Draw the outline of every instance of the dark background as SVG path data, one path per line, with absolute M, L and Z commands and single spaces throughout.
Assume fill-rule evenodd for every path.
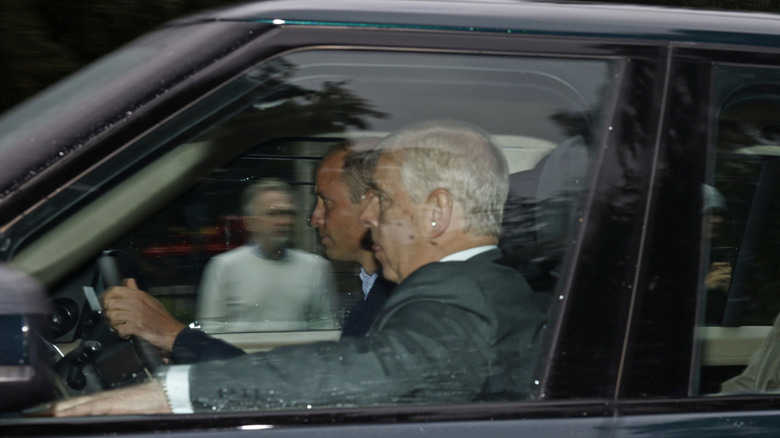
M 0 0 L 0 113 L 101 56 L 163 23 L 172 19 L 204 9 L 220 7 L 242 2 L 241 0 Z M 605 0 L 614 3 L 635 3 L 718 9 L 749 10 L 780 12 L 780 2 L 773 0 Z

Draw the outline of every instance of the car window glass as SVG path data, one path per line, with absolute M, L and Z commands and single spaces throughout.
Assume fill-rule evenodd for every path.
M 308 221 L 319 197 L 314 192 L 316 166 L 332 147 L 342 142 L 381 138 L 408 123 L 433 119 L 457 119 L 484 128 L 504 155 L 509 166 L 510 184 L 499 244 L 513 267 L 530 283 L 530 305 L 544 313 L 560 272 L 594 157 L 594 138 L 603 133 L 620 60 L 332 50 L 313 50 L 289 54 L 253 68 L 137 142 L 82 180 L 79 194 L 64 198 L 70 218 L 49 217 L 41 238 L 22 245 L 15 262 L 43 272 L 55 257 L 93 259 L 97 250 L 118 249 L 136 262 L 143 289 L 156 296 L 181 323 L 199 321 L 207 331 L 250 352 L 269 350 L 281 345 L 338 339 L 354 305 L 364 299 L 358 265 L 352 261 L 328 260 L 316 229 Z M 348 405 L 451 402 L 441 390 L 428 397 L 382 396 L 381 390 L 353 395 L 346 386 L 337 388 L 316 406 L 340 405 L 339 396 L 352 400 Z M 283 258 L 253 269 L 246 260 L 271 258 L 251 235 L 258 223 L 265 232 L 280 218 L 285 221 Z M 251 186 L 273 180 L 289 185 L 289 196 L 263 205 L 275 205 L 272 211 L 254 211 L 241 196 Z M 70 276 L 58 283 L 66 298 L 78 301 L 79 289 L 69 287 L 83 280 L 92 268 L 72 263 Z M 71 239 L 90 228 L 98 248 L 62 246 L 53 243 Z M 241 294 L 208 298 L 208 282 L 244 289 Z M 503 397 L 531 398 L 534 384 L 529 377 L 517 391 Z M 243 408 L 301 406 L 272 398 Z M 544 333 L 544 319 L 531 328 L 535 349 Z M 532 357 L 514 365 L 530 371 L 537 365 Z M 311 353 L 305 363 L 326 359 L 327 352 Z M 249 288 L 260 289 L 267 284 L 262 297 L 246 295 Z M 289 350 L 303 363 L 305 350 Z M 61 340 L 76 340 L 72 329 Z M 110 210 L 115 222 L 102 220 Z M 239 259 L 230 259 L 228 254 L 241 254 Z M 308 373 L 322 378 L 315 368 Z
M 239 207 L 240 190 L 256 179 L 275 177 L 292 183 L 301 208 L 297 215 L 292 246 L 313 253 L 320 252 L 315 231 L 306 225 L 311 207 L 316 201 L 312 195 L 314 170 L 320 157 L 346 133 L 335 138 L 302 135 L 308 130 L 332 131 L 340 125 L 356 125 L 348 136 L 383 136 L 395 126 L 439 114 L 497 128 L 496 142 L 503 147 L 512 171 L 511 201 L 507 207 L 502 246 L 520 257 L 540 246 L 551 247 L 565 235 L 576 197 L 584 184 L 589 159 L 586 140 L 597 122 L 605 84 L 601 83 L 609 72 L 604 62 L 493 58 L 490 66 L 470 66 L 464 57 L 444 55 L 435 62 L 407 54 L 384 54 L 381 65 L 365 63 L 366 53 L 341 52 L 337 62 L 323 62 L 319 53 L 300 53 L 249 73 L 244 80 L 250 83 L 262 80 L 280 83 L 249 102 L 242 100 L 243 108 L 194 140 L 253 143 L 262 131 L 267 136 L 269 121 L 294 114 L 304 122 L 315 112 L 328 109 L 333 116 L 319 114 L 308 126 L 275 135 L 301 136 L 285 140 L 272 140 L 205 178 L 199 187 L 144 225 L 144 235 L 153 235 L 156 242 L 145 241 L 142 255 L 163 264 L 166 281 L 193 288 L 200 283 L 203 268 L 210 257 L 248 242 Z M 339 284 L 345 284 L 335 296 L 336 320 L 341 320 L 355 299 L 355 266 L 346 265 L 334 270 Z M 458 104 L 459 95 L 447 95 L 432 83 L 445 80 L 470 87 L 470 105 Z M 539 274 L 538 285 L 552 291 L 550 267 L 560 262 L 561 252 L 547 251 L 545 272 L 527 272 L 528 276 Z M 589 75 L 563 75 L 570 63 Z M 470 106 L 478 103 L 491 107 L 487 114 L 473 111 Z M 119 246 L 138 248 L 135 233 Z M 175 250 L 179 258 L 192 257 L 192 263 L 169 262 Z M 191 289 L 176 301 L 191 301 L 197 290 Z M 528 234 L 532 228 L 522 226 L 525 219 L 535 223 L 535 237 Z M 409 105 L 408 95 L 424 100 L 424 104 Z M 515 92 L 518 103 L 497 93 Z M 550 208 L 527 208 L 534 203 L 549 204 Z M 167 236 L 159 230 L 170 229 Z
M 713 70 L 715 133 L 710 155 L 711 177 L 702 187 L 702 253 L 700 283 L 704 337 L 704 366 L 721 366 L 725 371 L 722 390 L 727 393 L 777 389 L 777 362 L 780 356 L 771 353 L 774 337 L 770 331 L 780 312 L 780 297 L 777 293 L 780 282 L 779 256 L 780 236 L 777 225 L 780 221 L 780 122 L 777 116 L 780 105 L 780 70 L 766 68 L 724 65 L 718 65 Z

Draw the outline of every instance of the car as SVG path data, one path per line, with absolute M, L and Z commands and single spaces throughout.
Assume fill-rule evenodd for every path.
M 561 1 L 441 0 L 271 0 L 214 10 L 174 21 L 129 44 L 0 117 L 0 255 L 23 296 L 38 297 L 36 283 L 48 291 L 47 302 L 0 309 L 0 330 L 12 345 L 0 357 L 0 387 L 20 396 L 0 406 L 0 436 L 147 436 L 166 432 L 178 436 L 565 436 L 775 436 L 780 426 L 770 335 L 780 304 L 780 15 Z M 396 402 L 200 414 L 51 418 L 40 411 L 43 403 L 132 384 L 147 379 L 152 364 L 139 344 L 121 340 L 105 328 L 98 295 L 119 276 L 134 277 L 184 323 L 195 321 L 202 272 L 214 255 L 245 243 L 238 193 L 253 182 L 270 176 L 290 183 L 300 202 L 291 245 L 305 252 L 324 254 L 309 219 L 316 163 L 333 145 L 346 140 L 383 137 L 409 123 L 434 119 L 462 120 L 487 130 L 508 161 L 511 180 L 500 245 L 547 309 L 530 397 L 510 400 L 412 404 Z M 284 345 L 339 339 L 338 329 L 259 332 L 255 330 L 213 334 L 251 353 Z M 334 319 L 341 320 L 360 294 L 356 266 L 335 261 Z M 766 386 L 733 391 L 721 385 L 740 375 L 756 353 L 756 360 L 769 361 Z M 51 306 L 50 338 L 32 336 L 47 305 Z M 49 376 L 49 390 L 41 390 L 41 376 Z

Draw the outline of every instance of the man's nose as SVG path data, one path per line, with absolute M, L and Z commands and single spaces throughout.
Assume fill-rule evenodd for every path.
M 324 221 L 322 211 L 322 207 L 319 201 L 311 213 L 309 221 L 309 225 L 313 227 L 317 228 L 323 225 Z
M 377 196 L 372 196 L 368 201 L 359 216 L 360 223 L 364 226 L 370 228 L 376 228 L 377 224 L 378 210 L 379 204 Z

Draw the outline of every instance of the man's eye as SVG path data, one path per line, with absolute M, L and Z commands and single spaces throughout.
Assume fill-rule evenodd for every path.
M 379 201 L 380 205 L 382 205 L 386 203 L 389 199 L 387 195 L 380 191 L 376 189 L 371 189 L 367 191 L 365 195 L 364 195 L 366 199 L 370 200 L 374 198 L 375 198 Z
M 377 193 L 376 195 L 378 199 L 380 206 L 380 207 L 384 207 L 388 205 L 389 205 L 390 201 L 389 197 L 386 195 L 382 193 Z

